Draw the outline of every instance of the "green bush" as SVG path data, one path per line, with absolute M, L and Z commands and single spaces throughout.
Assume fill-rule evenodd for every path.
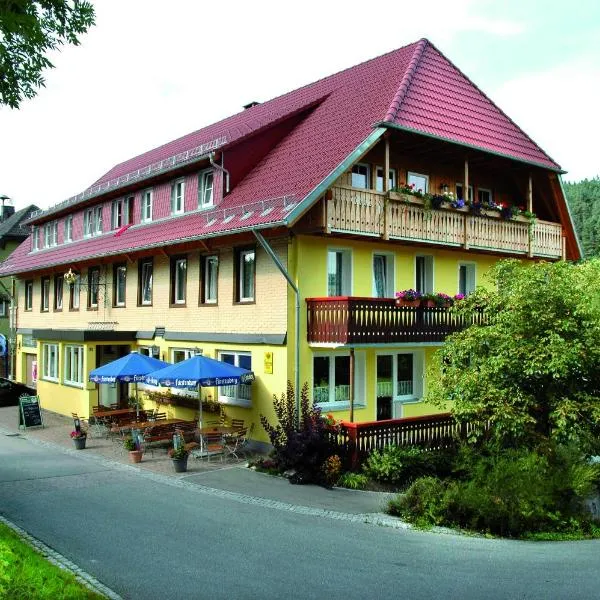
M 367 485 L 369 480 L 367 476 L 359 473 L 346 472 L 342 474 L 338 482 L 339 486 L 351 489 L 364 489 Z
M 461 478 L 445 482 L 429 477 L 417 479 L 405 494 L 392 502 L 389 511 L 410 521 L 420 524 L 456 526 L 506 536 L 520 537 L 538 532 L 564 532 L 591 531 L 588 517 L 583 508 L 583 501 L 598 488 L 599 467 L 588 463 L 576 449 L 561 446 L 535 451 L 513 449 L 487 453 L 484 448 L 480 453 L 464 451 L 459 454 L 456 465 Z
M 455 450 L 435 450 L 427 451 L 422 449 L 401 447 L 390 445 L 379 451 L 373 451 L 367 459 L 363 468 L 366 475 L 376 481 L 395 484 L 407 484 L 420 477 L 429 475 L 444 478 L 450 475 L 455 454 Z

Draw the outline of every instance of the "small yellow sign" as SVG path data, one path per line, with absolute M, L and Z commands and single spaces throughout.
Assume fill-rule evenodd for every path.
M 273 374 L 273 353 L 271 352 L 265 352 L 264 357 L 264 373 L 267 374 Z

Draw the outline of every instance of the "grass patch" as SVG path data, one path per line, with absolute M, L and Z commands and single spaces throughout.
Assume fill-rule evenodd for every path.
M 38 600 L 70 600 L 91 599 L 98 600 L 104 597 L 89 590 L 78 582 L 72 574 L 64 571 L 49 562 L 25 543 L 8 527 L 0 522 L 0 598 L 34 598 Z

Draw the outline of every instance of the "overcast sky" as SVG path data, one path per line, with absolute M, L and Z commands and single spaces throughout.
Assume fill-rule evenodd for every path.
M 367 2 L 310 0 L 295 3 L 221 0 L 217 1 L 95 0 L 96 25 L 82 40 L 82 46 L 67 48 L 51 57 L 56 68 L 45 73 L 47 85 L 34 100 L 25 101 L 19 111 L 0 107 L 0 192 L 12 197 L 18 208 L 32 202 L 44 208 L 78 194 L 117 163 L 234 113 L 251 100 L 263 101 L 426 36 L 568 172 L 564 179 L 571 181 L 600 175 L 598 106 L 600 95 L 600 6 L 597 0 L 576 0 L 567 5 L 556 0 L 452 0 L 415 2 L 371 0 Z

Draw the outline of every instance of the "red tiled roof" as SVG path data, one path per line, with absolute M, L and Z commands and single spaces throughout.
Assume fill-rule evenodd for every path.
M 0 268 L 0 275 L 34 270 L 97 256 L 124 252 L 227 232 L 246 227 L 282 224 L 287 214 L 283 204 L 299 203 L 368 137 L 377 123 L 387 123 L 542 165 L 555 170 L 560 168 L 454 66 L 426 40 L 422 40 L 343 71 L 249 109 L 116 166 L 94 183 L 102 183 L 220 138 L 226 138 L 226 147 L 231 147 L 250 134 L 305 110 L 307 114 L 234 188 L 212 213 L 190 213 L 182 217 L 127 229 L 118 236 L 106 235 L 29 254 L 30 240 L 26 241 Z M 270 211 L 256 208 L 262 200 L 274 208 Z M 219 217 L 207 227 L 213 213 Z M 182 218 L 185 222 L 185 234 L 182 234 Z M 241 218 L 251 210 L 252 215 Z

